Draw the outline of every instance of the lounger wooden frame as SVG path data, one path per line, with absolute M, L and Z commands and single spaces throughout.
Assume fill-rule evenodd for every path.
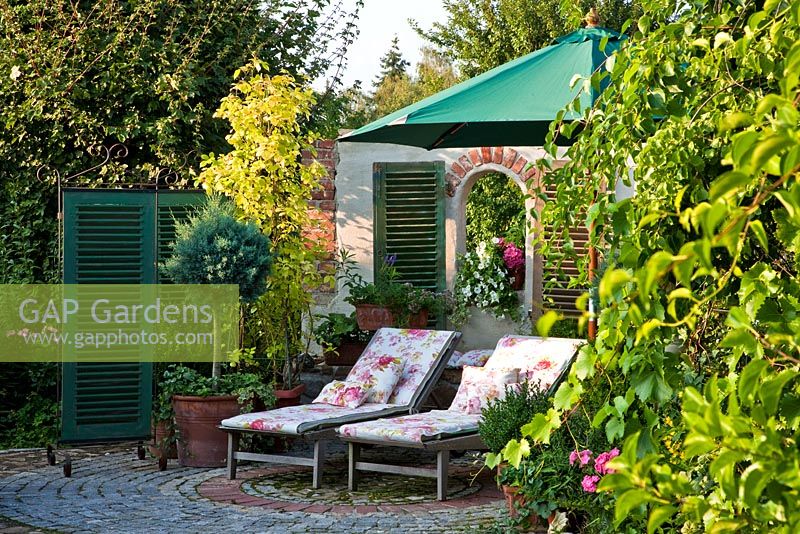
M 367 471 L 433 478 L 437 478 L 437 500 L 442 501 L 447 499 L 450 451 L 483 450 L 488 449 L 476 430 L 475 431 L 458 436 L 438 438 L 434 436 L 419 443 L 377 440 L 338 435 L 339 439 L 348 443 L 348 487 L 351 492 L 358 489 L 358 471 Z M 404 466 L 385 463 L 365 462 L 361 461 L 360 454 L 362 445 L 398 447 L 432 451 L 436 452 L 437 459 L 436 468 L 427 468 Z M 566 364 L 559 376 L 547 392 L 552 395 L 568 374 L 580 348 L 578 347 Z
M 347 421 L 296 434 L 226 427 L 221 425 L 217 427 L 228 434 L 227 471 L 228 478 L 232 480 L 236 478 L 238 460 L 244 460 L 289 465 L 309 466 L 313 468 L 312 486 L 315 490 L 321 487 L 326 454 L 326 442 L 337 438 L 336 431 L 339 425 L 368 421 L 373 419 L 418 413 L 420 408 L 430 395 L 444 370 L 451 355 L 461 338 L 461 332 L 453 332 L 452 336 L 429 370 L 409 404 L 378 411 L 354 415 Z M 261 435 L 282 438 L 300 439 L 313 444 L 314 457 L 253 453 L 238 451 L 241 434 Z M 324 420 L 319 422 L 321 427 L 326 425 Z

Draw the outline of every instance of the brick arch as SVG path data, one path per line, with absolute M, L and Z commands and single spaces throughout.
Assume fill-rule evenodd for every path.
M 451 163 L 446 175 L 446 191 L 449 197 L 453 197 L 466 178 L 485 171 L 501 172 L 515 178 L 518 183 L 525 184 L 538 176 L 538 169 L 526 157 L 513 148 L 503 147 L 483 147 L 471 149 L 457 158 Z

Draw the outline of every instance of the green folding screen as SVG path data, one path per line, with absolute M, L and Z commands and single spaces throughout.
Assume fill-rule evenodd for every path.
M 158 264 L 169 252 L 169 245 L 174 239 L 174 221 L 186 218 L 193 208 L 204 201 L 203 192 L 169 192 L 150 190 L 65 190 L 63 194 L 64 224 L 64 284 L 151 284 L 164 282 L 158 272 Z M 150 433 L 153 370 L 151 363 L 79 363 L 63 363 L 62 384 L 62 418 L 61 441 L 72 442 L 134 439 L 145 439 Z

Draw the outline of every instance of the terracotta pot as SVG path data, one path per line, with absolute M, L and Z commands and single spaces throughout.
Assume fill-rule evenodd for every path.
M 221 467 L 226 465 L 227 445 L 227 434 L 217 428 L 222 420 L 240 414 L 240 408 L 236 396 L 224 396 L 206 397 L 184 396 L 174 395 L 172 401 L 178 433 L 177 449 L 179 464 L 183 466 L 198 467 Z
M 383 327 L 397 327 L 396 319 L 390 309 L 385 307 L 369 304 L 360 304 L 356 306 L 356 317 L 359 329 L 373 331 Z M 410 317 L 407 326 L 410 328 L 426 328 L 428 320 L 428 310 L 421 310 L 420 312 Z
M 336 351 L 325 351 L 324 356 L 325 363 L 330 366 L 350 366 L 354 365 L 366 347 L 367 343 L 355 341 L 345 341 L 338 346 Z
M 275 408 L 281 408 L 291 406 L 296 406 L 300 404 L 300 399 L 302 394 L 306 388 L 305 384 L 302 383 L 290 390 L 284 390 L 276 389 L 275 392 L 276 399 Z
M 513 270 L 510 274 L 510 282 L 512 290 L 520 290 L 524 288 L 525 276 L 525 271 L 524 267 Z
M 518 509 L 524 507 L 527 502 L 525 496 L 519 493 L 520 487 L 502 485 L 501 488 L 505 498 L 508 514 L 512 519 L 516 519 L 519 514 Z M 539 523 L 539 517 L 535 514 L 531 514 L 519 525 L 522 529 L 529 530 L 535 528 Z
M 177 448 L 175 438 L 175 432 L 174 428 L 168 428 L 166 421 L 160 421 L 152 426 L 153 442 L 148 446 L 150 452 L 154 457 L 159 458 L 163 456 L 169 459 L 177 459 Z M 166 452 L 162 448 L 166 443 Z

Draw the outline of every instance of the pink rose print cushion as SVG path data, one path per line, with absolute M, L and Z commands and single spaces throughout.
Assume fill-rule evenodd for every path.
M 527 380 L 533 383 L 539 383 L 541 388 L 547 389 L 554 383 L 567 365 L 578 348 L 584 341 L 579 339 L 557 338 L 543 338 L 528 336 L 514 336 L 505 336 L 499 340 L 492 356 L 486 363 L 486 368 L 510 368 L 515 367 L 520 369 L 519 382 Z
M 365 402 L 370 392 L 370 388 L 359 382 L 351 382 L 334 380 L 325 386 L 318 396 L 311 402 L 319 404 L 326 404 L 350 408 L 356 408 Z
M 463 370 L 461 383 L 449 410 L 470 414 L 479 414 L 491 399 L 501 398 L 505 397 L 506 386 L 518 382 L 519 369 L 490 369 L 483 367 L 466 366 Z
M 495 349 L 478 349 L 476 350 L 472 350 L 464 353 L 458 362 L 459 367 L 473 366 L 478 367 L 483 367 L 492 355 Z
M 401 357 L 373 354 L 360 357 L 346 378 L 345 382 L 354 382 L 362 384 L 370 390 L 365 402 L 372 403 L 386 403 L 391 395 L 403 372 L 404 366 L 404 361 Z

